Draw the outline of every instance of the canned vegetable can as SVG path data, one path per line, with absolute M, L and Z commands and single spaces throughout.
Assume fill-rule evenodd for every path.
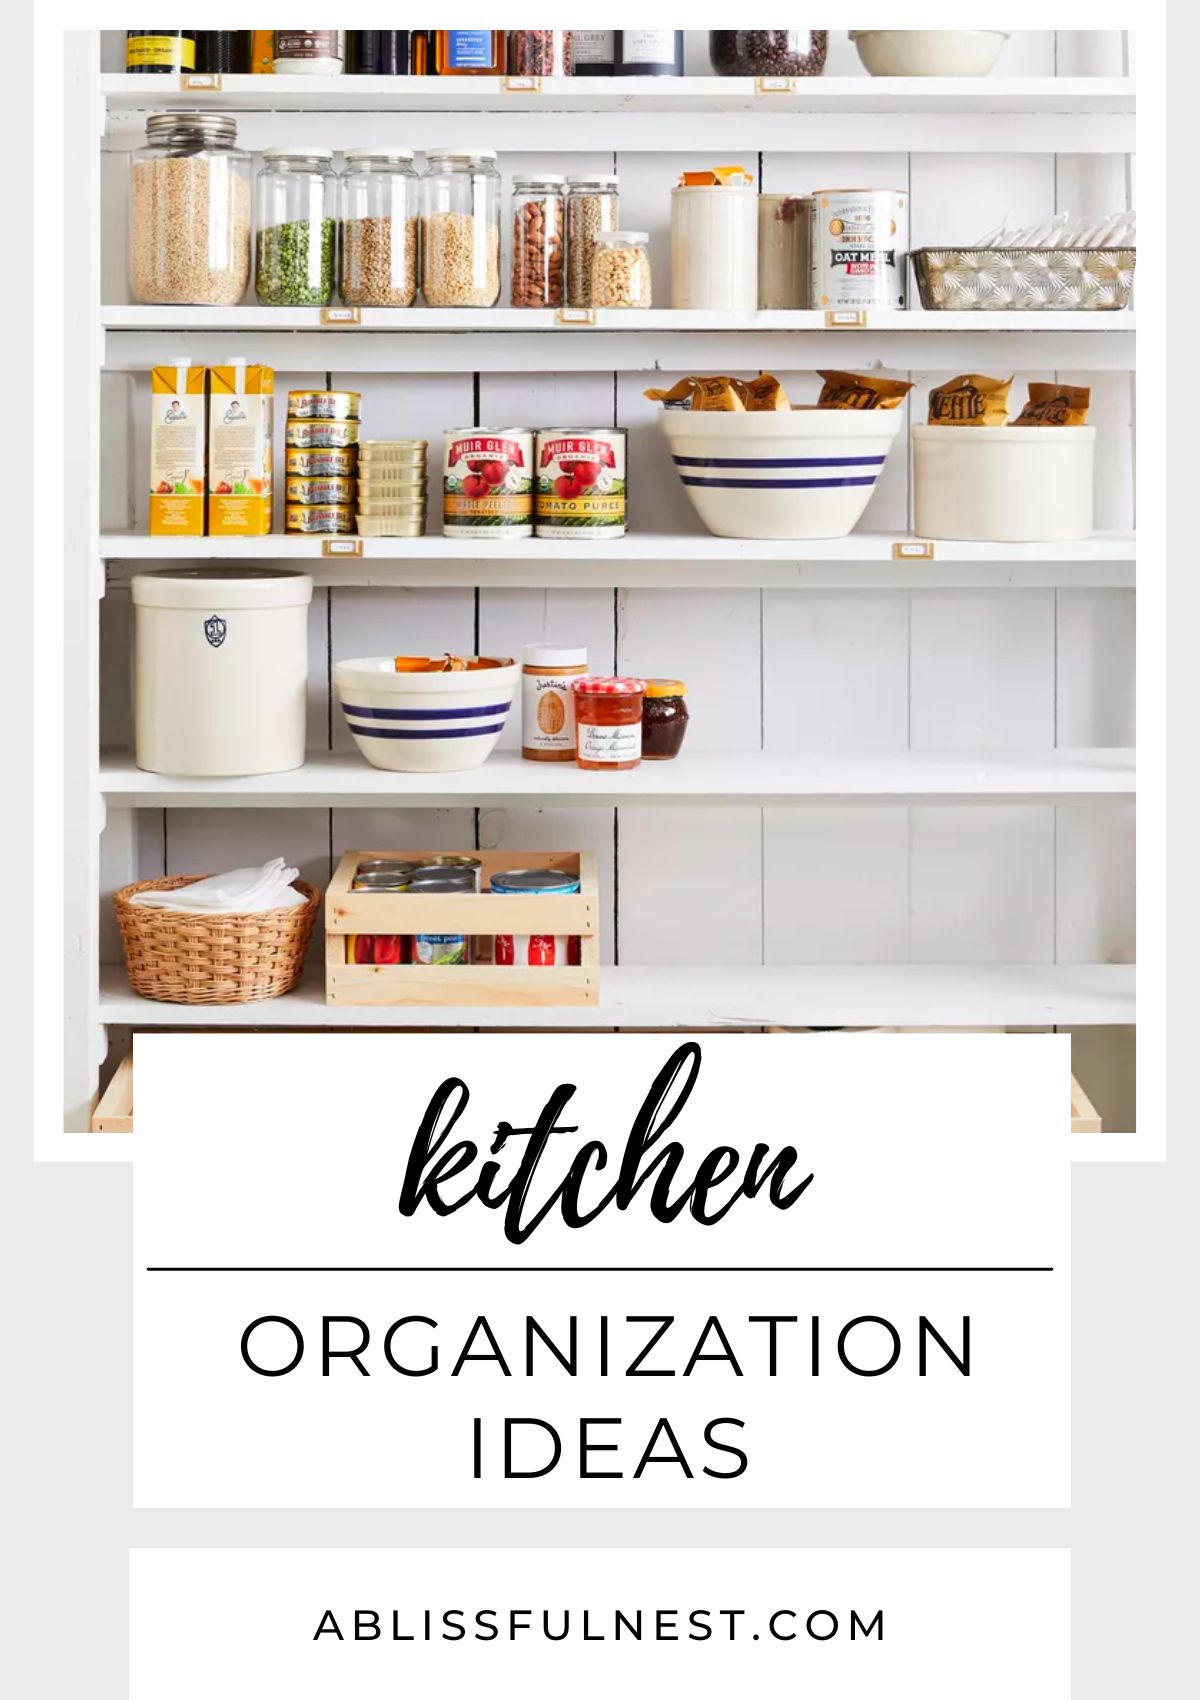
M 445 432 L 443 472 L 443 534 L 476 538 L 521 538 L 533 536 L 533 433 L 514 427 L 495 432 L 483 432 L 473 428 Z
M 590 540 L 623 537 L 626 529 L 626 431 L 599 429 L 565 431 L 560 429 L 537 432 L 535 515 L 538 537 Z

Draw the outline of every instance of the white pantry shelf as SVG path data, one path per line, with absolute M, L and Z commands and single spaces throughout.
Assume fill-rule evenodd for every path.
M 304 766 L 291 772 L 241 778 L 180 778 L 142 772 L 125 752 L 102 758 L 99 785 L 110 808 L 230 808 L 519 806 L 523 807 L 732 805 L 763 806 L 816 802 L 887 801 L 916 804 L 1094 801 L 1134 796 L 1135 752 L 1128 749 L 1062 749 L 1031 753 L 992 751 L 809 752 L 783 755 L 767 751 L 686 752 L 674 762 L 644 763 L 635 770 L 608 774 L 527 761 L 515 752 L 497 751 L 480 767 L 465 772 L 429 775 L 384 772 L 371 766 L 355 752 L 310 752 Z
M 322 976 L 311 973 L 297 991 L 277 999 L 240 1006 L 179 1006 L 145 1000 L 130 991 L 123 966 L 107 966 L 101 971 L 100 1018 L 109 1027 L 308 1028 L 420 1028 L 451 1027 L 568 1029 L 593 1028 L 739 1028 L 829 1026 L 947 1026 L 951 1027 L 1128 1025 L 1134 1021 L 1135 969 L 1132 965 L 845 965 L 754 967 L 601 967 L 599 1004 L 567 1008 L 359 1008 L 325 1005 Z
M 1135 538 L 1133 533 L 1102 533 L 1076 543 L 1005 544 L 940 541 L 929 544 L 902 534 L 858 531 L 843 539 L 807 541 L 752 541 L 691 534 L 631 533 L 622 539 L 593 543 L 544 539 L 480 542 L 431 534 L 415 539 L 352 539 L 360 554 L 325 554 L 324 539 L 278 533 L 262 539 L 158 537 L 113 533 L 99 539 L 109 585 L 121 586 L 147 565 L 211 562 L 215 565 L 278 564 L 304 566 L 318 586 L 538 588 L 681 588 L 914 589 L 1034 587 L 1127 588 L 1134 585 Z M 932 557 L 894 554 L 894 550 L 914 546 L 931 549 Z

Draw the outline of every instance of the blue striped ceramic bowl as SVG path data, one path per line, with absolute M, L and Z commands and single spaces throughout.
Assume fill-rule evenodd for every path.
M 675 468 L 700 519 L 713 535 L 736 538 L 789 540 L 835 538 L 848 535 L 861 518 L 905 417 L 903 408 L 866 411 L 798 408 L 788 412 L 722 413 L 664 409 L 660 419 Z
M 393 657 L 348 660 L 334 664 L 334 683 L 345 720 L 361 753 L 374 767 L 399 772 L 446 772 L 466 770 L 481 765 L 491 753 L 504 726 L 518 686 L 520 668 L 511 658 L 477 657 L 491 664 L 477 671 L 426 673 L 396 673 Z

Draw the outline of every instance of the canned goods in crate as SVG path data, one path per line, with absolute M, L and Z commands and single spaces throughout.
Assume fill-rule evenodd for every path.
M 533 433 L 519 428 L 508 428 L 491 434 L 469 429 L 445 432 L 443 479 L 443 534 L 476 538 L 525 538 L 533 535 Z
M 496 964 L 524 967 L 579 965 L 580 961 L 580 942 L 579 937 L 545 933 L 530 935 L 495 935 L 494 960 Z M 510 870 L 493 876 L 489 887 L 493 894 L 537 895 L 576 894 L 581 890 L 578 875 L 551 869 Z
M 346 391 L 289 391 L 288 396 L 288 417 L 297 420 L 358 420 L 361 397 L 360 392 Z
M 810 253 L 812 270 L 812 305 L 817 308 L 901 308 L 905 306 L 908 241 L 908 196 L 897 191 L 876 189 L 813 191 Z
M 325 420 L 321 419 L 303 420 L 287 419 L 285 426 L 285 443 L 287 448 L 304 449 L 352 449 L 358 444 L 359 425 L 357 420 Z
M 476 858 L 447 856 L 432 858 L 418 867 L 411 877 L 410 891 L 415 894 L 470 894 L 478 891 L 480 883 L 480 864 Z M 471 937 L 464 934 L 441 932 L 415 935 L 412 942 L 412 960 L 414 964 L 434 966 L 469 964 L 473 956 Z
M 285 506 L 285 530 L 292 533 L 315 534 L 353 534 L 355 527 L 355 515 L 353 507 L 341 505 L 303 505 L 294 504 Z
M 356 451 L 353 447 L 341 448 L 288 448 L 285 457 L 285 473 L 288 478 L 352 478 L 356 470 Z
M 590 540 L 599 536 L 614 538 L 624 536 L 626 521 L 626 433 L 622 430 L 599 429 L 582 431 L 544 430 L 537 433 L 535 516 L 538 537 Z
M 352 506 L 356 495 L 356 478 L 343 476 L 295 477 L 289 476 L 286 480 L 285 492 L 287 504 Z

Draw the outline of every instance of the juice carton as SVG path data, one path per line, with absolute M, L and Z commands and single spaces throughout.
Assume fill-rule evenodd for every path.
M 210 368 L 208 483 L 208 532 L 214 536 L 264 536 L 272 529 L 273 393 L 274 374 L 272 368 L 238 362 Z
M 149 531 L 151 535 L 204 536 L 205 501 L 205 368 L 180 361 L 152 369 L 152 404 Z

